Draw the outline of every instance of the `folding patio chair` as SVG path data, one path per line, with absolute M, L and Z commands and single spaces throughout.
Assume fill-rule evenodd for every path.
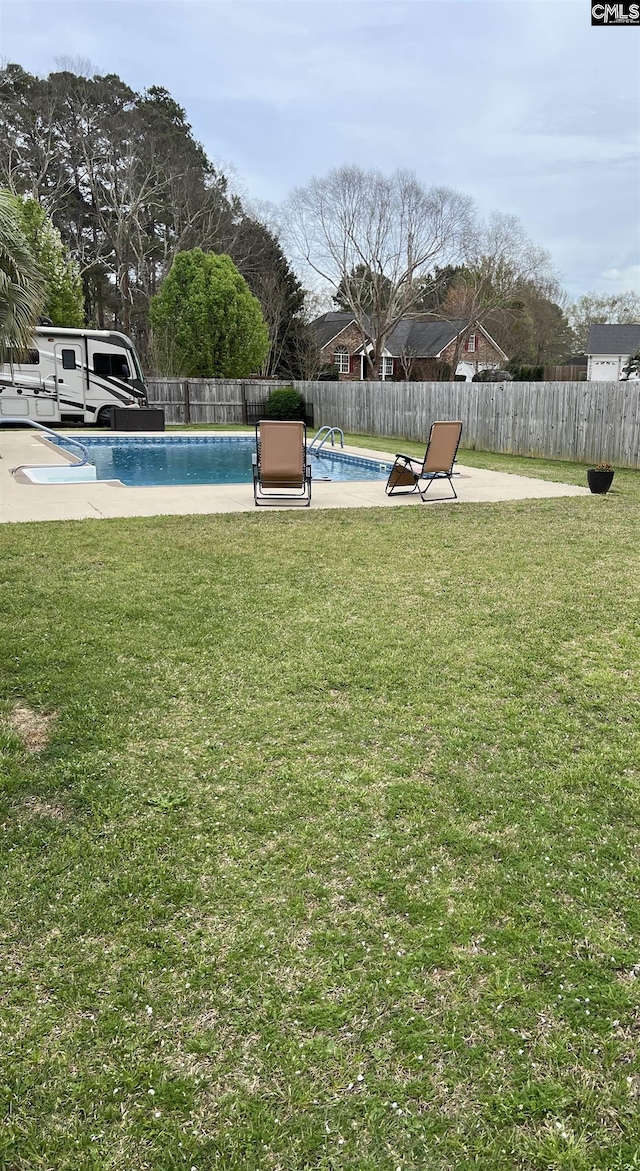
M 296 421 L 262 420 L 256 426 L 256 452 L 253 457 L 253 472 L 254 500 L 256 506 L 272 504 L 294 503 L 309 507 L 311 500 L 311 466 L 307 463 L 306 428 L 305 423 Z
M 385 491 L 389 495 L 408 494 L 417 491 L 423 501 L 434 479 L 447 479 L 456 500 L 457 496 L 452 480 L 452 473 L 462 430 L 462 421 L 437 421 L 432 424 L 424 458 L 422 462 L 405 455 L 397 454 L 387 482 Z M 427 481 L 423 490 L 420 485 L 420 481 Z

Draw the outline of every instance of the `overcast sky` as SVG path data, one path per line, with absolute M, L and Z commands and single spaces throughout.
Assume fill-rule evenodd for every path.
M 252 199 L 280 202 L 291 188 L 346 162 L 389 170 L 411 168 L 425 184 L 444 183 L 472 195 L 484 213 L 495 209 L 519 215 L 533 239 L 550 250 L 571 298 L 591 289 L 607 293 L 640 288 L 640 28 L 590 27 L 590 0 L 287 0 L 0 0 L 0 57 L 44 76 L 61 56 L 88 58 L 97 72 L 115 72 L 136 91 L 154 84 L 166 87 L 185 109 L 195 134 L 213 160 L 236 169 L 243 193 Z

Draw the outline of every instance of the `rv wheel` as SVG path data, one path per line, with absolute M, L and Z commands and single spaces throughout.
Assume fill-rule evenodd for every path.
M 99 410 L 96 422 L 98 426 L 110 427 L 113 407 L 104 407 Z

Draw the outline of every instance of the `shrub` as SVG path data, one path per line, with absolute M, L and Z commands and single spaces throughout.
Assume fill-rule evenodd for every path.
M 486 383 L 510 381 L 513 376 L 508 370 L 489 369 L 480 371 L 473 376 L 472 381 L 475 382 Z
M 304 401 L 301 394 L 292 386 L 287 386 L 274 389 L 270 394 L 265 407 L 265 417 L 269 419 L 290 420 L 302 420 L 304 416 Z
M 523 382 L 540 381 L 544 380 L 544 367 L 541 365 L 520 365 L 509 363 L 509 369 L 514 380 Z

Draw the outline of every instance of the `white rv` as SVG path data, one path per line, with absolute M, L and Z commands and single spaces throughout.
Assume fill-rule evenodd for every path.
M 117 332 L 59 328 L 44 325 L 35 329 L 33 349 L 19 355 L 20 360 L 0 367 L 0 417 L 29 417 L 45 424 L 78 421 L 102 426 L 110 423 L 112 406 L 139 407 L 147 405 L 147 394 L 137 356 L 130 338 Z

